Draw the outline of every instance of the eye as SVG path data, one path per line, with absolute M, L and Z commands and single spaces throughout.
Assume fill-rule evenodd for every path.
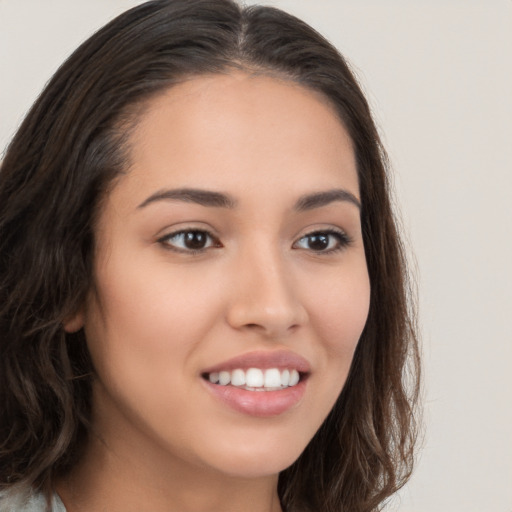
M 205 230 L 195 230 L 183 230 L 168 234 L 160 238 L 158 241 L 167 248 L 180 252 L 187 252 L 194 253 L 201 252 L 214 247 L 220 247 L 221 245 L 218 239 Z
M 319 253 L 328 253 L 340 250 L 349 245 L 351 241 L 349 237 L 344 232 L 330 229 L 332 230 L 315 231 L 304 236 L 294 243 L 293 248 L 303 249 Z

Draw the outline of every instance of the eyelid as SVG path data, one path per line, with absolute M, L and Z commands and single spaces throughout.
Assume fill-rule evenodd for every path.
M 210 230 L 203 228 L 190 226 L 177 229 L 171 232 L 167 232 L 163 235 L 159 236 L 156 241 L 167 250 L 173 251 L 178 253 L 187 254 L 198 254 L 203 253 L 213 248 L 223 247 L 218 237 L 213 234 Z M 169 240 L 177 237 L 180 235 L 184 235 L 188 233 L 201 233 L 206 235 L 210 239 L 210 244 L 205 247 L 196 249 L 183 247 L 183 248 L 170 243 Z
M 333 226 L 325 228 L 318 227 L 320 228 L 313 229 L 301 235 L 293 244 L 292 248 L 308 251 L 320 255 L 325 255 L 343 250 L 353 243 L 353 239 L 343 230 Z M 316 250 L 309 248 L 300 248 L 296 246 L 299 242 L 309 237 L 312 237 L 316 235 L 329 235 L 334 236 L 338 239 L 338 243 L 336 247 L 324 250 Z

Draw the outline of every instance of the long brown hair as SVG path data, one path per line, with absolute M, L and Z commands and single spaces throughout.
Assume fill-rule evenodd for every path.
M 141 5 L 119 16 L 83 43 L 56 73 L 30 111 L 7 150 L 0 175 L 0 490 L 15 492 L 36 488 L 50 494 L 55 479 L 67 472 L 79 458 L 88 432 L 93 371 L 83 333 L 65 334 L 61 324 L 80 307 L 91 284 L 95 218 L 100 202 L 117 176 L 127 170 L 129 159 L 128 139 L 144 101 L 187 76 L 209 73 L 225 73 L 234 68 L 278 76 L 324 94 L 334 107 L 352 139 L 356 156 L 362 205 L 361 220 L 371 288 L 369 316 L 345 386 L 330 415 L 296 462 L 279 476 L 279 495 L 285 511 L 372 512 L 407 480 L 411 472 L 416 435 L 415 412 L 419 382 L 419 356 L 404 255 L 390 203 L 386 157 L 364 96 L 344 58 L 320 35 L 303 22 L 279 10 L 267 7 L 241 7 L 232 0 L 156 0 Z

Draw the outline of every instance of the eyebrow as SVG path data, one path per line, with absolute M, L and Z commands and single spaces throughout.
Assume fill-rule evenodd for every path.
M 182 188 L 178 189 L 171 189 L 161 190 L 150 196 L 139 205 L 138 208 L 142 208 L 157 201 L 168 200 L 175 200 L 185 202 L 198 204 L 207 207 L 234 208 L 236 205 L 236 201 L 230 196 L 226 194 L 207 190 L 188 188 Z
M 178 189 L 166 189 L 158 191 L 143 201 L 137 208 L 141 208 L 158 201 L 179 201 L 198 204 L 206 207 L 227 208 L 232 209 L 236 207 L 237 203 L 233 197 L 227 194 L 213 191 L 190 188 L 182 188 Z M 343 189 L 333 189 L 331 190 L 308 194 L 301 196 L 294 205 L 294 209 L 299 212 L 302 212 L 322 207 L 337 201 L 353 203 L 357 208 L 361 209 L 361 202 L 350 192 Z
M 352 203 L 354 205 L 359 209 L 361 209 L 361 203 L 352 193 L 344 189 L 334 189 L 305 195 L 299 198 L 295 205 L 295 210 L 301 212 L 306 211 L 325 206 L 333 202 L 339 201 Z

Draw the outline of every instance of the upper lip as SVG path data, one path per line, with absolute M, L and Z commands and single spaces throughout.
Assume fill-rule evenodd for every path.
M 286 369 L 295 369 L 300 373 L 309 373 L 311 368 L 309 362 L 303 357 L 293 352 L 286 350 L 277 350 L 273 351 L 257 351 L 245 353 L 205 369 L 202 373 L 206 374 L 223 371 L 231 371 L 237 369 L 245 369 L 254 368 L 267 369 L 271 368 Z

